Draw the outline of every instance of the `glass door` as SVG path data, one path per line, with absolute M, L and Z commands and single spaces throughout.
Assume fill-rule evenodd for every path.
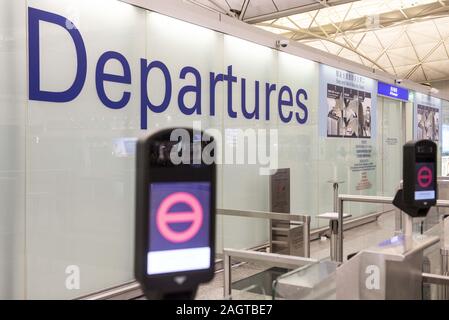
M 385 196 L 394 196 L 396 190 L 402 177 L 402 149 L 405 142 L 405 131 L 403 105 L 401 101 L 385 98 L 379 98 L 379 104 L 382 122 L 381 123 L 381 144 L 382 164 L 382 191 Z

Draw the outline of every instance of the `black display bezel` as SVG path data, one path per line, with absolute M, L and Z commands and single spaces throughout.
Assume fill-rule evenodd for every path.
M 437 152 L 435 143 L 428 140 L 425 140 L 417 142 L 415 151 L 414 178 L 414 188 L 413 199 L 416 205 L 422 206 L 422 205 L 426 206 L 430 204 L 434 205 L 436 202 L 438 196 L 437 191 L 437 165 L 436 158 Z M 424 163 L 430 164 L 433 166 L 432 179 L 432 188 L 428 188 L 436 193 L 434 199 L 424 199 L 416 200 L 416 185 L 418 177 L 416 167 L 420 164 Z
M 139 140 L 137 144 L 136 189 L 136 210 L 135 233 L 135 276 L 146 291 L 157 291 L 169 293 L 193 290 L 200 284 L 211 280 L 214 275 L 215 265 L 215 219 L 216 197 L 216 175 L 215 162 L 209 165 L 203 162 L 199 165 L 193 164 L 186 164 L 174 165 L 165 162 L 161 164 L 153 160 L 151 153 L 156 145 L 170 141 L 170 134 L 174 129 L 159 132 L 144 140 Z M 149 250 L 149 242 L 150 232 L 149 228 L 151 187 L 151 183 L 168 183 L 170 182 L 210 182 L 210 210 L 209 229 L 210 265 L 209 269 L 189 271 L 183 271 L 163 274 L 147 275 L 147 254 Z M 181 276 L 186 278 L 183 284 L 176 283 L 174 279 Z M 190 136 L 193 140 L 193 129 L 184 129 L 190 131 Z
M 421 140 L 419 141 L 410 141 L 405 144 L 403 150 L 403 200 L 408 207 L 413 207 L 419 209 L 429 208 L 437 203 L 438 196 L 437 173 L 436 173 L 438 165 L 437 160 L 437 144 L 429 140 Z M 416 200 L 415 196 L 417 179 L 417 174 L 416 165 L 420 163 L 434 163 L 433 178 L 433 190 L 435 190 L 435 199 Z

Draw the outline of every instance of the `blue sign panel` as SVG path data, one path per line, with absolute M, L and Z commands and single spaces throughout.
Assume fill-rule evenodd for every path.
M 407 89 L 395 86 L 381 82 L 378 82 L 378 95 L 380 95 L 396 99 L 407 101 L 409 100 L 409 92 Z

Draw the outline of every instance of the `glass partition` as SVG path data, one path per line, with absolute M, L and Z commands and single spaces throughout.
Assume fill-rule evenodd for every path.
M 379 98 L 379 107 L 381 123 L 380 147 L 381 153 L 381 162 L 388 165 L 382 166 L 382 187 L 381 189 L 384 196 L 394 196 L 402 178 L 402 163 L 403 159 L 402 154 L 402 147 L 405 142 L 405 131 L 403 117 L 404 118 L 402 101 L 385 98 Z

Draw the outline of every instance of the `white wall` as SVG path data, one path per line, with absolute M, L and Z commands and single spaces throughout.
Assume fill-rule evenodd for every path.
M 0 299 L 23 298 L 25 294 L 25 170 L 25 137 L 27 113 L 26 96 L 26 66 L 25 62 L 26 56 L 25 38 L 26 36 L 25 3 L 21 1 L 0 0 L 0 136 L 0 285 Z
M 313 108 L 317 98 L 318 64 L 299 58 L 154 13 L 150 13 L 119 2 L 107 2 L 108 14 L 102 14 L 104 1 L 55 1 L 29 0 L 29 6 L 55 13 L 71 19 L 75 23 L 83 37 L 88 57 L 87 79 L 82 92 L 75 100 L 65 103 L 30 101 L 28 128 L 27 260 L 28 298 L 69 298 L 132 280 L 134 199 L 134 158 L 116 157 L 113 153 L 113 142 L 119 138 L 147 135 L 163 127 L 176 126 L 192 126 L 192 121 L 201 120 L 202 128 L 240 128 L 279 128 L 283 156 L 280 165 L 292 167 L 292 192 L 297 195 L 292 201 L 292 211 L 311 212 L 316 203 L 313 199 L 313 189 L 305 188 L 302 176 L 306 174 L 309 162 L 297 166 L 304 154 L 303 146 L 309 148 L 315 136 L 316 114 L 312 114 L 308 125 L 278 123 L 277 94 L 272 95 L 271 121 L 264 121 L 265 110 L 264 87 L 266 82 L 291 86 L 293 92 L 303 87 L 309 94 L 308 106 Z M 268 177 L 259 174 L 259 165 L 225 165 L 219 167 L 218 207 L 268 211 Z M 63 27 L 41 22 L 41 87 L 50 91 L 61 91 L 69 87 L 74 78 L 77 65 L 73 42 Z M 161 60 L 169 69 L 173 82 L 173 92 L 170 104 L 165 112 L 157 114 L 148 111 L 148 131 L 140 130 L 140 58 L 150 61 Z M 112 110 L 105 107 L 98 98 L 94 80 L 96 62 L 102 53 L 109 50 L 117 51 L 125 56 L 131 67 L 132 81 L 130 85 L 109 84 L 106 91 L 116 99 L 125 89 L 132 93 L 131 102 L 121 110 Z M 240 81 L 234 85 L 233 105 L 240 115 L 232 120 L 227 114 L 226 86 L 217 85 L 216 116 L 209 117 L 209 72 L 224 73 L 231 64 L 235 77 L 247 79 L 247 104 L 249 111 L 254 108 L 254 88 L 256 80 L 260 81 L 260 120 L 243 119 L 240 109 L 241 104 Z M 228 218 L 219 224 L 218 248 L 225 247 L 245 248 L 262 244 L 268 240 L 268 222 Z M 178 80 L 180 70 L 185 66 L 194 66 L 202 76 L 202 115 L 186 116 L 179 111 L 176 93 L 192 79 Z M 69 291 L 65 288 L 65 268 L 70 265 L 80 266 L 81 272 L 81 290 Z M 148 95 L 152 101 L 163 101 L 164 83 L 160 73 L 155 73 L 150 77 Z M 107 66 L 109 72 L 122 73 L 121 65 L 112 63 Z

